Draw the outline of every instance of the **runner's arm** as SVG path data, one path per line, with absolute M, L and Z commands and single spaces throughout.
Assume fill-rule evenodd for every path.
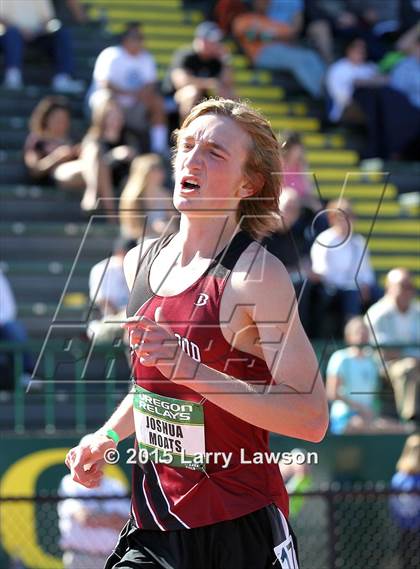
M 84 437 L 76 447 L 70 449 L 66 457 L 65 462 L 71 472 L 73 480 L 89 488 L 97 486 L 102 478 L 102 469 L 105 453 L 111 449 L 115 449 L 117 445 L 111 438 L 106 435 L 108 430 L 114 430 L 121 441 L 135 433 L 133 410 L 133 394 L 129 392 L 105 424 L 95 432 Z M 128 287 L 132 289 L 141 252 L 141 244 L 128 251 L 124 260 L 124 271 Z M 154 240 L 148 238 L 143 245 L 143 251 L 147 250 Z
M 256 325 L 264 358 L 273 378 L 274 384 L 263 391 L 257 386 L 215 370 L 203 364 L 199 364 L 193 379 L 171 378 L 175 381 L 191 388 L 203 395 L 210 401 L 243 420 L 272 432 L 318 443 L 324 437 L 328 424 L 328 410 L 326 394 L 315 354 L 301 324 L 297 311 L 297 303 L 293 288 L 285 267 L 273 256 L 266 252 L 263 277 L 260 263 L 254 263 L 249 271 L 238 270 L 232 277 L 232 286 L 237 294 L 239 309 L 248 311 L 250 325 Z

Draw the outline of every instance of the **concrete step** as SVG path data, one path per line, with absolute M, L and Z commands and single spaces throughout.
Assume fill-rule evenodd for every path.
M 7 221 L 15 221 L 18 214 L 20 221 L 43 221 L 48 218 L 55 221 L 70 222 L 74 221 L 81 217 L 81 212 L 79 202 L 63 200 L 45 200 L 39 201 L 9 200 L 2 199 L 0 214 L 0 222 Z

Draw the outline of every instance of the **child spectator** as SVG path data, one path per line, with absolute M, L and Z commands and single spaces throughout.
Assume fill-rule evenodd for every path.
M 337 351 L 331 356 L 327 368 L 327 395 L 332 404 L 330 414 L 330 428 L 332 433 L 337 434 L 356 432 L 381 431 L 400 432 L 405 430 L 405 426 L 391 419 L 385 418 L 379 418 L 376 396 L 379 386 L 379 371 L 376 359 L 372 350 L 364 345 L 368 343 L 369 337 L 369 331 L 362 317 L 354 317 L 346 324 L 344 334 L 347 347 Z

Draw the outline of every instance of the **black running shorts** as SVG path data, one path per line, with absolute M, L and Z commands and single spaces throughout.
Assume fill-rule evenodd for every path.
M 242 569 L 298 569 L 297 550 L 295 537 L 284 516 L 274 504 L 236 519 L 198 528 L 168 531 L 141 530 L 136 528 L 131 521 L 122 529 L 119 541 L 113 553 L 108 560 L 105 569 Z

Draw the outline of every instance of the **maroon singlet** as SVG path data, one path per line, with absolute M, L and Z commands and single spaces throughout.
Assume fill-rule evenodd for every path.
M 274 502 L 286 516 L 288 516 L 288 496 L 277 464 L 241 464 L 241 451 L 248 460 L 257 452 L 269 452 L 268 432 L 244 421 L 208 401 L 195 391 L 173 383 L 162 375 L 157 368 L 143 366 L 133 353 L 133 374 L 135 383 L 148 391 L 161 395 L 204 404 L 205 446 L 207 452 L 233 452 L 233 457 L 227 469 L 210 461 L 205 472 L 188 468 L 179 468 L 149 461 L 144 464 L 137 463 L 133 468 L 132 513 L 136 526 L 149 530 L 173 530 L 198 527 L 241 517 Z M 195 283 L 177 295 L 163 297 L 151 290 L 149 282 L 150 267 L 160 251 L 174 235 L 165 236 L 155 242 L 140 261 L 137 274 L 127 309 L 127 316 L 144 315 L 154 320 L 156 308 L 161 307 L 163 320 L 167 322 L 171 329 L 190 346 L 195 346 L 195 353 L 205 365 L 240 379 L 256 383 L 271 384 L 272 378 L 266 364 L 262 359 L 233 348 L 224 338 L 219 323 L 220 300 L 228 278 L 239 257 L 253 240 L 247 233 L 241 232 L 236 234 L 229 246 L 216 257 L 207 270 Z

